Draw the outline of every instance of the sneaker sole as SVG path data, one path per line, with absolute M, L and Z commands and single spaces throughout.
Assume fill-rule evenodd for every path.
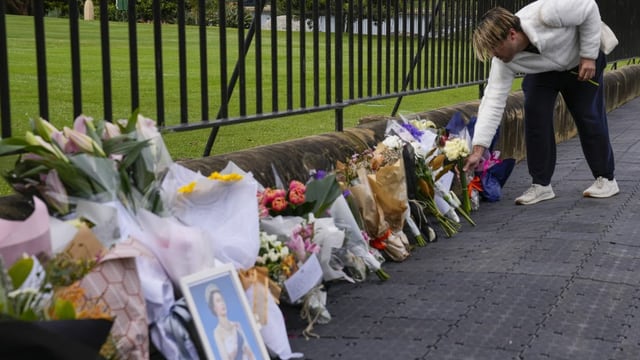
M 526 202 L 522 200 L 517 200 L 515 201 L 516 205 L 530 205 L 535 204 L 542 201 L 549 200 L 555 198 L 555 194 L 553 193 L 543 196 L 539 197 L 531 201 L 527 202 Z
M 619 189 L 614 192 L 609 194 L 610 193 L 604 194 L 593 194 L 586 192 L 583 193 L 584 198 L 585 197 L 596 198 L 608 198 L 616 195 L 619 193 Z

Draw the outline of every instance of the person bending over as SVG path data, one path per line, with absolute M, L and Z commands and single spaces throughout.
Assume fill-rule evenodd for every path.
M 472 141 L 473 149 L 465 164 L 465 170 L 473 170 L 479 163 L 492 140 L 501 121 L 507 98 L 511 90 L 513 80 L 518 73 L 525 73 L 523 81 L 526 154 L 529 173 L 532 178 L 532 186 L 515 199 L 516 204 L 527 205 L 554 198 L 555 194 L 550 184 L 556 163 L 556 147 L 553 118 L 557 95 L 561 93 L 576 125 L 585 158 L 595 179 L 594 183 L 582 193 L 585 197 L 606 198 L 615 195 L 619 190 L 614 174 L 614 155 L 610 142 L 604 98 L 603 74 L 606 64 L 605 55 L 601 48 L 601 35 L 603 27 L 598 7 L 594 0 L 540 0 L 527 5 L 514 14 L 501 7 L 495 7 L 484 14 L 474 31 L 472 40 L 476 57 L 482 61 L 491 60 L 490 73 L 484 95 L 479 106 L 474 136 Z M 605 44 L 603 48 L 608 54 L 617 43 L 614 35 L 615 44 Z

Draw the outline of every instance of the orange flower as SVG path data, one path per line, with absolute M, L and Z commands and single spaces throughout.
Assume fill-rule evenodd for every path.
M 289 278 L 296 270 L 297 272 L 297 266 L 295 256 L 292 255 L 294 254 L 290 254 L 282 260 L 281 267 L 282 271 L 286 278 Z
M 74 307 L 77 319 L 105 319 L 109 320 L 113 319 L 108 306 L 101 298 L 87 298 L 84 288 L 80 287 L 80 283 L 77 281 L 66 287 L 57 290 L 55 296 L 59 300 L 69 301 Z M 51 318 L 55 319 L 55 315 L 53 307 L 48 311 Z

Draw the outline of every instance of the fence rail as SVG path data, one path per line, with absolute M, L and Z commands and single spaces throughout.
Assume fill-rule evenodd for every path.
M 361 0 L 334 2 L 283 0 L 275 4 L 257 0 L 247 7 L 248 0 L 239 0 L 235 3 L 198 0 L 152 1 L 152 18 L 176 23 L 170 25 L 157 20 L 150 24 L 140 23 L 135 1 L 130 0 L 120 16 L 127 24 L 129 111 L 145 108 L 145 113 L 154 113 L 159 126 L 168 132 L 208 128 L 211 132 L 203 153 L 209 155 L 220 127 L 241 123 L 329 110 L 335 112 L 335 131 L 343 130 L 343 109 L 350 105 L 382 99 L 396 98 L 391 116 L 398 110 L 403 96 L 484 83 L 489 68 L 474 59 L 470 37 L 479 16 L 497 4 L 514 11 L 530 2 L 526 0 L 399 0 L 373 1 Z M 50 79 L 47 64 L 47 32 L 44 0 L 34 0 L 32 12 L 35 42 L 38 110 L 39 115 L 52 121 L 74 117 L 83 112 L 83 95 L 88 86 L 100 86 L 102 114 L 106 120 L 114 120 L 114 62 L 110 32 L 117 23 L 109 20 L 115 12 L 108 1 L 96 0 L 99 25 L 101 79 L 83 69 L 81 37 L 85 28 L 80 23 L 83 11 L 76 0 L 68 0 L 69 19 L 69 71 L 71 79 L 73 114 L 51 113 Z M 640 12 L 629 0 L 621 0 L 613 7 L 600 0 L 601 15 L 621 39 L 621 45 L 609 56 L 609 62 L 638 57 L 640 41 L 631 29 Z M 0 3 L 0 111 L 3 138 L 12 133 L 11 96 L 13 85 L 9 80 L 14 63 L 21 60 L 12 56 L 8 41 L 13 35 L 7 27 L 6 1 Z M 152 31 L 153 47 L 150 51 L 138 51 L 149 45 L 141 42 L 144 31 Z M 178 58 L 176 68 L 164 66 L 168 51 Z M 180 109 L 166 109 L 166 99 L 176 99 Z M 174 16 L 167 16 L 163 7 L 168 3 L 175 4 Z M 153 76 L 154 82 L 146 82 L 143 89 L 141 80 Z

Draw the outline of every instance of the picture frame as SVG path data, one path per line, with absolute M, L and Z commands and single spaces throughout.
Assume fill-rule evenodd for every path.
M 194 321 L 199 338 L 208 360 L 223 360 L 240 351 L 253 354 L 253 358 L 249 356 L 242 359 L 269 360 L 269 355 L 248 302 L 237 272 L 232 264 L 225 264 L 185 276 L 180 279 L 180 286 Z M 223 356 L 226 352 L 227 356 Z

